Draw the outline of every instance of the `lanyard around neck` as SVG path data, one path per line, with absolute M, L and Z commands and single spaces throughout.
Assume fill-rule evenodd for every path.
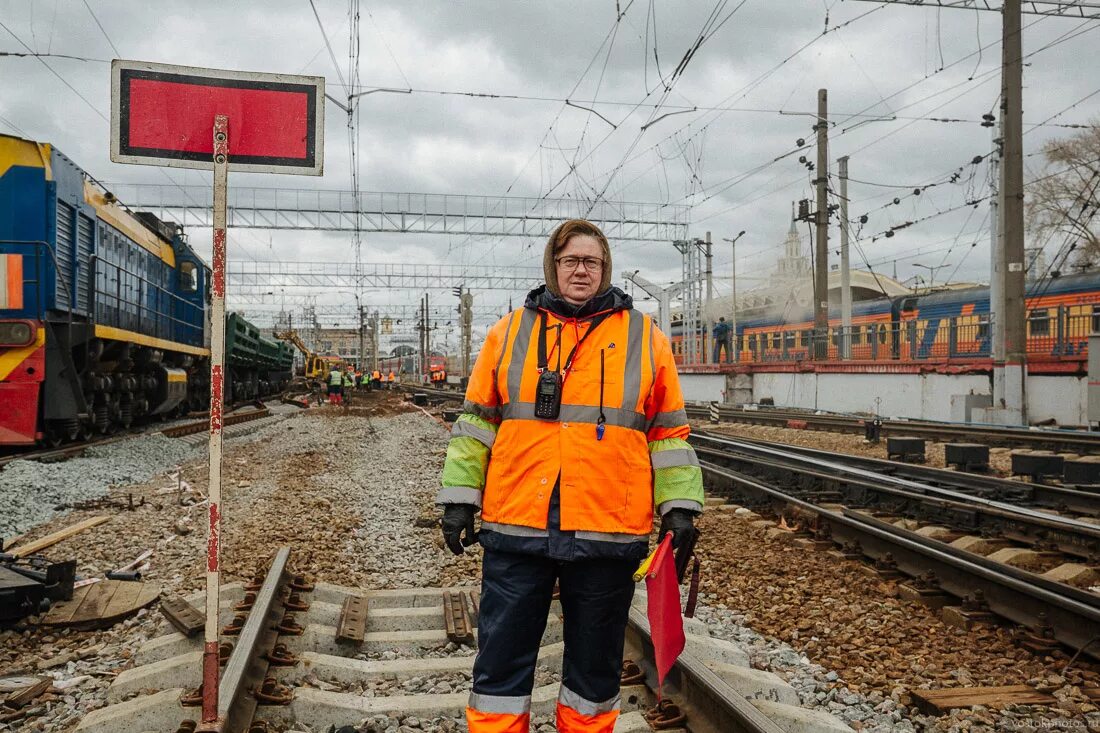
M 544 309 L 539 311 L 541 321 L 538 340 L 538 368 L 540 373 L 546 370 L 548 366 L 547 343 L 546 335 L 548 328 L 547 313 Z M 564 372 L 568 373 L 571 368 L 574 358 L 581 343 L 595 330 L 598 325 L 613 312 L 609 310 L 594 315 L 588 330 L 580 337 L 567 357 L 565 363 Z M 557 371 L 562 372 L 560 344 L 562 340 L 562 324 L 558 324 L 558 339 L 555 349 L 558 353 Z

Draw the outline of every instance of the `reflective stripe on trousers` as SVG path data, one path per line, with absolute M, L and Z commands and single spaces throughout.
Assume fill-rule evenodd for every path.
M 530 699 L 539 646 L 545 628 L 555 579 L 559 580 L 564 624 L 564 649 L 558 715 L 559 732 L 611 733 L 617 713 L 623 647 L 628 611 L 634 588 L 631 576 L 637 562 L 607 559 L 564 562 L 534 555 L 486 550 L 484 556 L 478 632 L 479 648 L 473 671 L 473 692 L 467 714 L 470 733 L 493 733 L 526 729 L 524 702 Z

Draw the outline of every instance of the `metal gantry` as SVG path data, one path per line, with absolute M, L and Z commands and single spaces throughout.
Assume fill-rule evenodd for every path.
M 336 190 L 233 187 L 229 193 L 229 224 L 230 228 L 414 233 L 485 236 L 515 236 L 546 237 L 564 220 L 583 217 L 599 225 L 609 239 L 625 241 L 669 241 L 685 237 L 690 217 L 690 206 L 658 203 L 600 201 L 595 204 L 581 199 L 415 193 L 359 192 Z M 131 209 L 149 211 L 163 219 L 176 222 L 186 228 L 211 226 L 211 192 L 204 187 L 151 184 L 113 184 L 110 191 Z
M 372 313 L 377 312 L 382 318 L 405 319 L 415 319 L 419 313 L 419 306 L 415 304 L 380 304 L 364 303 L 364 310 Z M 354 320 L 359 317 L 354 304 L 315 304 L 311 311 L 317 318 L 323 320 L 333 317 L 343 317 Z M 290 311 L 283 311 L 279 303 L 268 302 L 262 303 L 252 303 L 247 310 L 249 319 L 253 320 L 253 316 L 270 320 Z M 459 314 L 456 306 L 441 305 L 432 307 L 430 311 L 431 318 L 436 319 L 459 321 Z M 475 317 L 498 317 L 507 311 L 506 306 L 474 305 L 471 310 Z M 240 300 L 232 299 L 234 307 L 247 305 Z
M 1100 19 L 1100 2 L 1083 0 L 1073 1 L 1047 0 L 1021 0 L 1021 11 L 1026 14 L 1069 17 L 1074 18 Z M 873 2 L 898 5 L 926 6 L 960 9 L 972 9 L 1002 12 L 1004 4 L 1003 0 L 858 0 L 865 2 Z
M 508 267 L 405 263 L 364 263 L 357 269 L 355 263 L 302 262 L 289 261 L 231 261 L 227 273 L 229 290 L 233 298 L 254 297 L 261 293 L 268 294 L 283 288 L 403 288 L 421 289 L 467 287 L 473 290 L 501 289 L 521 292 L 543 283 L 544 273 L 540 267 Z
M 699 239 L 674 241 L 673 244 L 682 255 L 681 326 L 683 357 L 683 363 L 691 365 L 707 362 L 705 353 L 706 333 L 700 333 L 704 315 L 701 311 L 704 301 L 704 241 Z

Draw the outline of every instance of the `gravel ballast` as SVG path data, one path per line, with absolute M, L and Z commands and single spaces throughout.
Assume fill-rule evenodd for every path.
M 855 562 L 843 561 L 773 538 L 727 511 L 709 510 L 700 521 L 703 582 L 698 616 L 713 636 L 738 642 L 748 651 L 753 666 L 772 671 L 794 686 L 804 706 L 828 711 L 859 731 L 985 731 L 1100 728 L 1100 711 L 1079 693 L 1081 687 L 1100 686 L 1100 673 L 1080 661 L 1061 677 L 1067 656 L 1037 657 L 1014 646 L 1007 628 L 978 627 L 968 632 L 947 627 L 925 607 L 899 600 L 891 586 L 866 577 Z M 227 441 L 223 471 L 224 527 L 223 582 L 247 579 L 278 545 L 293 545 L 293 568 L 318 581 L 369 588 L 441 587 L 478 582 L 481 552 L 476 546 L 457 559 L 442 546 L 434 502 L 450 427 L 390 394 L 361 397 L 350 412 L 325 406 L 295 413 L 244 438 Z M 147 448 L 128 447 L 116 475 L 102 470 L 100 494 L 147 499 L 138 509 L 76 510 L 30 529 L 29 540 L 91 516 L 108 514 L 111 520 L 48 549 L 53 559 L 77 558 L 79 574 L 93 576 L 127 563 L 149 548 L 155 552 L 145 579 L 184 595 L 202 589 L 206 476 L 205 449 L 180 455 L 173 440 L 144 437 Z M 0 674 L 45 674 L 55 678 L 55 690 L 38 699 L 26 717 L 0 725 L 0 730 L 69 731 L 89 711 L 104 705 L 111 677 L 133 664 L 132 656 L 145 640 L 167 631 L 158 614 L 150 610 L 100 632 L 51 631 L 28 624 L 0 632 Z M 1058 706 L 962 711 L 936 719 L 918 714 L 909 696 L 912 689 L 1031 683 L 1059 698 Z M 469 674 L 427 675 L 402 682 L 366 680 L 352 691 L 370 697 L 467 690 Z M 461 731 L 465 723 L 455 718 L 419 719 L 395 713 L 358 722 L 365 731 Z M 180 503 L 165 472 L 179 464 L 192 491 Z M 473 657 L 473 648 L 447 644 L 418 654 L 425 657 Z M 361 656 L 365 659 L 404 659 L 404 653 L 392 649 Z M 554 684 L 558 670 L 541 669 L 537 684 Z M 538 718 L 531 729 L 551 733 L 552 719 Z M 333 681 L 313 678 L 306 683 L 324 690 Z M 34 468 L 63 469 L 72 462 Z
M 733 512 L 709 509 L 700 521 L 702 573 L 700 619 L 707 623 L 712 635 L 743 643 L 756 667 L 773 671 L 791 683 L 807 707 L 821 707 L 857 728 L 879 731 L 905 730 L 906 720 L 916 731 L 999 731 L 1013 725 L 1086 730 L 1086 725 L 1100 726 L 1100 711 L 1079 690 L 1100 685 L 1100 669 L 1079 659 L 1062 677 L 1069 656 L 1059 651 L 1049 656 L 1037 656 L 1014 645 L 1011 627 L 977 625 L 969 631 L 944 624 L 930 607 L 897 598 L 896 585 L 867 577 L 861 563 L 802 548 L 783 536 L 772 537 Z M 1021 706 L 1000 711 L 964 710 L 938 718 L 919 715 L 911 705 L 910 690 L 1013 685 L 1028 684 L 1050 692 L 1060 701 L 1056 706 Z
M 3 498 L 5 511 L 0 514 L 0 537 L 16 535 L 45 521 L 60 513 L 55 507 L 103 497 L 111 487 L 142 482 L 189 459 L 194 451 L 192 447 L 175 439 L 156 433 L 88 448 L 83 455 L 62 462 L 50 463 L 22 460 L 12 462 L 0 470 L 0 494 Z

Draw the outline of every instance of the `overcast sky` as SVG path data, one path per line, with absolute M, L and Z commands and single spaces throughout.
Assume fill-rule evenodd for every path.
M 552 2 L 449 2 L 361 0 L 359 67 L 362 87 L 413 88 L 413 94 L 375 93 L 360 98 L 360 186 L 371 191 L 594 198 L 689 205 L 691 237 L 713 232 L 718 293 L 728 292 L 731 254 L 721 239 L 746 230 L 738 245 L 739 290 L 766 278 L 787 232 L 792 200 L 812 197 L 811 177 L 798 155 L 814 160 L 812 117 L 818 88 L 830 89 L 830 175 L 839 156 L 850 155 L 852 219 L 868 211 L 852 263 L 905 278 L 924 273 L 912 264 L 939 265 L 936 281 L 988 279 L 988 205 L 963 205 L 987 194 L 987 165 L 969 162 L 991 150 L 991 131 L 979 125 L 982 114 L 999 111 L 1000 14 L 836 0 L 556 0 Z M 0 0 L 0 51 L 71 55 L 87 60 L 0 56 L 0 130 L 52 143 L 97 178 L 114 183 L 209 185 L 209 173 L 113 164 L 109 160 L 109 60 L 113 57 L 218 68 L 324 75 L 333 97 L 345 94 L 308 0 L 161 3 L 85 0 Z M 1025 123 L 1040 123 L 1096 91 L 1095 50 L 1100 22 L 1025 16 Z M 543 240 L 366 233 L 363 237 L 362 261 L 518 265 L 539 264 Z M 230 230 L 231 259 L 352 262 L 351 236 L 333 233 Z M 345 114 L 331 102 L 326 109 L 325 175 L 321 179 L 233 174 L 229 185 L 350 189 L 351 173 Z M 668 242 L 614 242 L 616 282 L 627 269 L 665 283 L 679 278 L 679 256 Z M 348 3 L 314 0 L 340 69 L 348 76 Z M 1057 126 L 1025 127 L 1026 176 L 1040 175 L 1042 141 L 1074 132 Z M 1097 118 L 1098 95 L 1056 117 L 1052 123 L 1084 123 Z M 373 303 L 417 303 L 420 292 L 368 292 Z M 503 303 L 521 293 L 478 292 L 478 304 Z M 889 239 L 872 237 L 900 223 L 932 216 Z M 430 93 L 443 91 L 523 96 L 529 99 L 499 99 Z M 210 232 L 193 229 L 192 242 L 208 257 Z M 909 186 L 947 180 L 960 167 L 959 180 L 912 194 Z M 706 28 L 708 35 L 680 73 L 673 72 Z M 320 295 L 319 302 L 351 303 L 348 293 Z M 806 150 L 772 162 L 795 148 L 798 138 L 807 140 Z M 434 291 L 433 299 L 454 304 L 449 291 Z M 608 119 L 563 103 L 566 97 Z

